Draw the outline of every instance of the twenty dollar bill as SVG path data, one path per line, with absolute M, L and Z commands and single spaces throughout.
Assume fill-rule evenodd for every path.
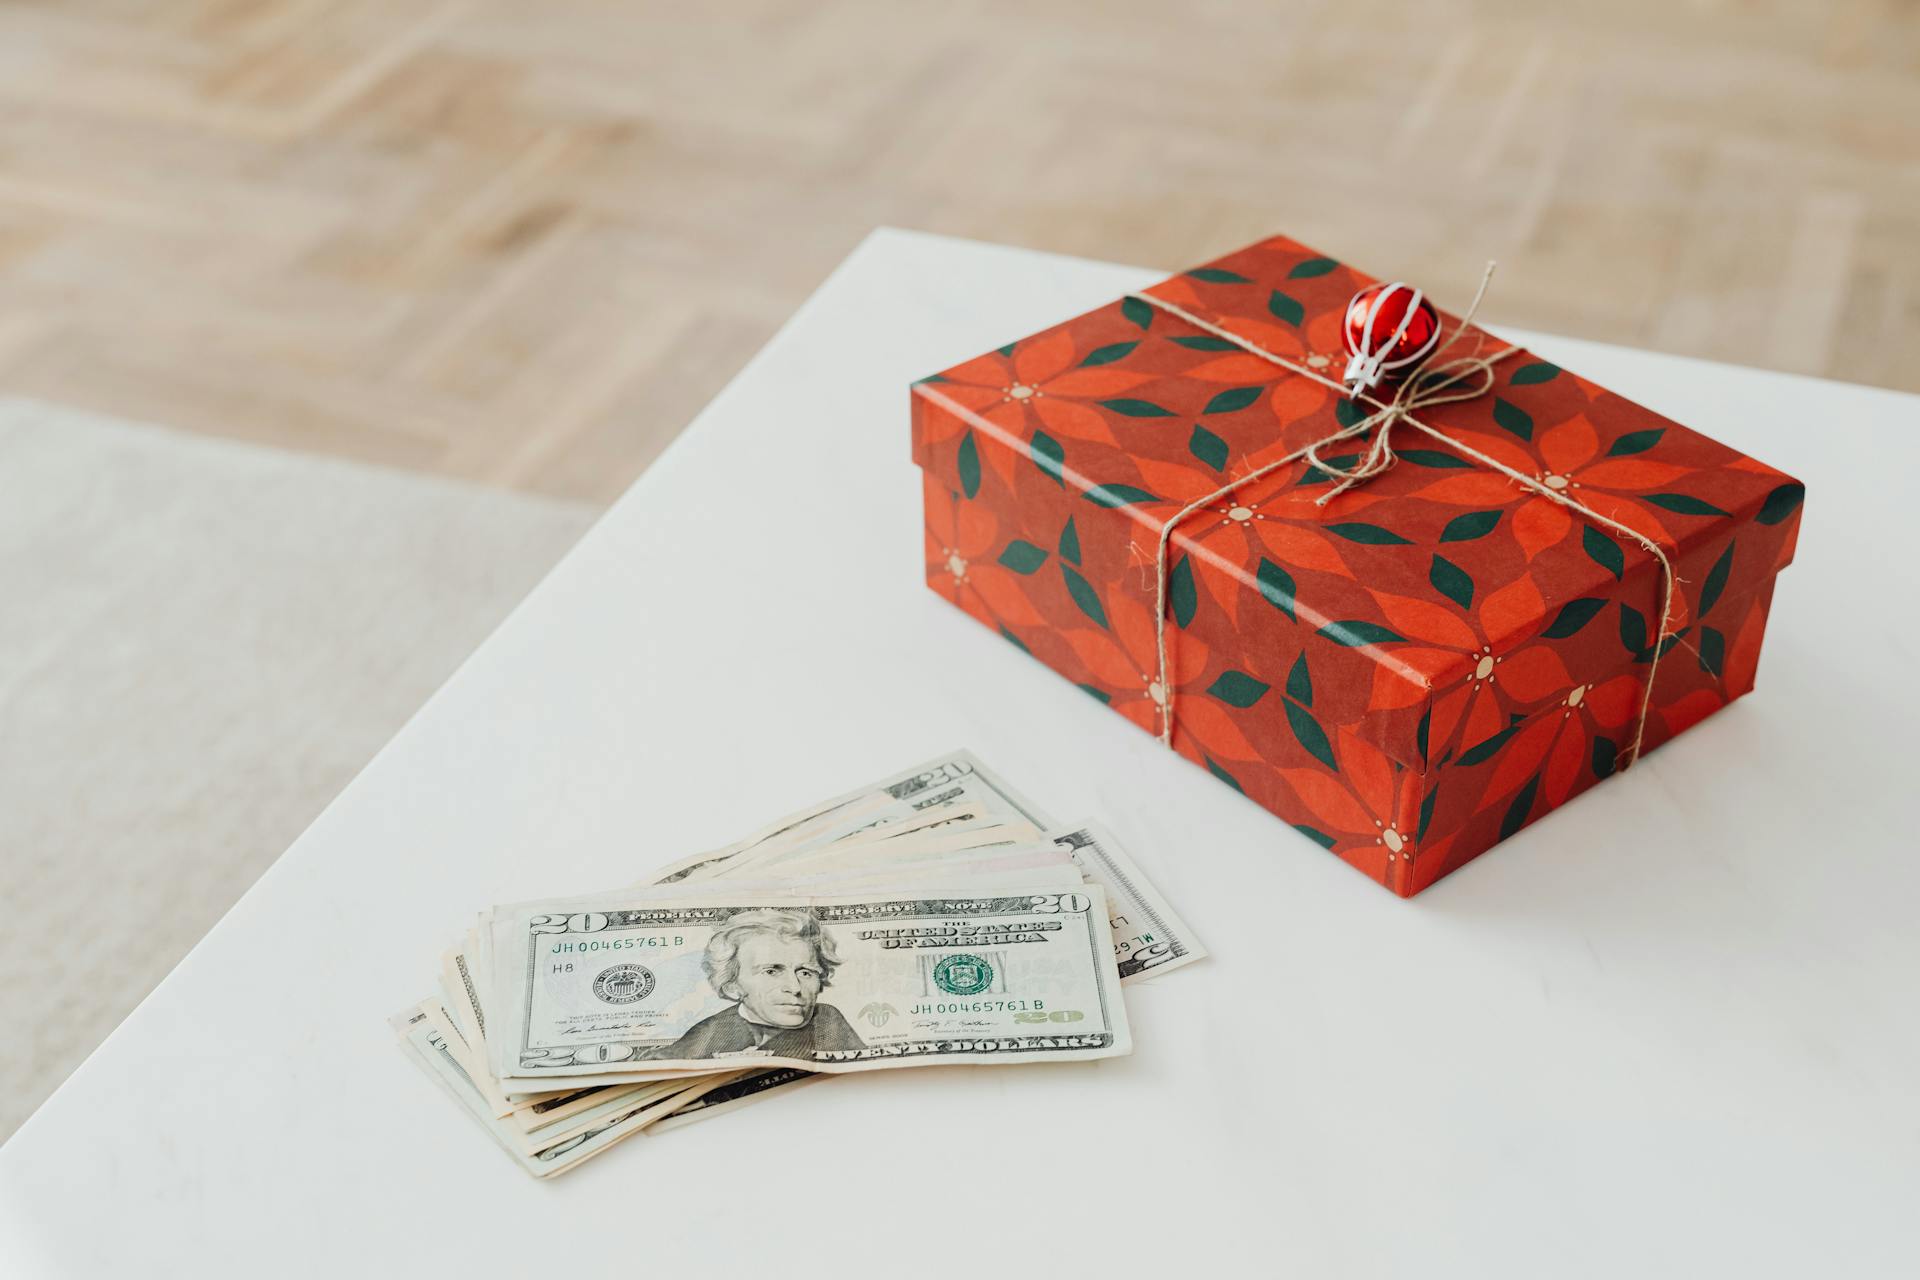
M 1070 831 L 1049 833 L 1049 839 L 1066 851 L 1089 880 L 1105 888 L 1119 973 L 1123 982 L 1152 978 L 1208 955 L 1184 920 L 1178 916 L 1105 827 L 1090 822 Z
M 895 889 L 884 895 L 802 898 L 725 891 L 720 881 L 712 895 L 647 898 L 643 888 L 618 905 L 602 894 L 583 902 L 553 901 L 497 910 L 492 921 L 493 989 L 501 998 L 486 1040 L 494 1076 L 515 1088 L 538 1088 L 543 1079 L 646 1069 L 712 1071 L 789 1066 L 830 1073 L 944 1063 L 1078 1060 L 1119 1055 L 1131 1050 L 1103 891 L 1097 886 L 1057 890 L 979 888 L 957 897 L 945 887 L 926 893 Z

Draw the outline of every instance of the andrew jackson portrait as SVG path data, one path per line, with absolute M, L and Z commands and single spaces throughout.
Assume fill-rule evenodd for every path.
M 677 1041 L 652 1055 L 662 1059 L 693 1059 L 743 1055 L 812 1059 L 818 1051 L 861 1049 L 865 1044 L 836 1007 L 818 1000 L 839 962 L 832 941 L 810 912 L 803 909 L 754 909 L 735 914 L 709 938 L 702 963 L 710 985 L 730 1006 L 697 1022 Z

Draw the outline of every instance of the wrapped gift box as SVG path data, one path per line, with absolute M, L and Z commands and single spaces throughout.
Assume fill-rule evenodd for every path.
M 1143 729 L 1171 728 L 1170 746 L 1398 894 L 1409 896 L 1623 766 L 1680 732 L 1752 687 L 1777 572 L 1793 558 L 1804 488 L 1789 476 L 1521 350 L 1496 360 L 1488 393 L 1415 411 L 1445 442 L 1399 424 L 1393 467 L 1319 505 L 1336 478 L 1302 457 L 1178 519 L 1161 559 L 1160 532 L 1191 503 L 1374 412 L 1336 388 L 1346 359 L 1341 328 L 1347 301 L 1375 278 L 1278 236 L 1146 289 L 1184 317 L 1132 295 L 924 379 L 912 387 L 913 454 L 924 478 L 927 581 L 937 592 Z M 1643 535 L 1664 550 L 1675 578 L 1665 627 L 1659 625 L 1668 572 L 1647 546 L 1467 455 L 1470 450 Z M 1363 435 L 1321 449 L 1330 468 L 1351 469 L 1369 443 Z M 1470 327 L 1449 354 L 1495 354 L 1507 345 Z M 1164 572 L 1166 687 L 1154 614 Z

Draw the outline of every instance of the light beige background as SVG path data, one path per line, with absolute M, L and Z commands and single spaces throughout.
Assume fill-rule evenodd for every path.
M 1665 350 L 1920 390 L 1920 322 L 1920 9 L 1892 0 L 1627 0 L 1520 5 L 1484 0 L 920 4 L 888 0 L 674 4 L 605 0 L 78 0 L 0 4 L 0 387 L 189 428 L 604 503 L 622 488 L 867 229 L 884 222 L 1175 269 L 1276 230 L 1462 301 L 1488 256 L 1503 263 L 1488 319 Z

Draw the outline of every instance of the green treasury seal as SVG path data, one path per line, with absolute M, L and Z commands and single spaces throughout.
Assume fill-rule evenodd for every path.
M 934 966 L 933 977 L 936 984 L 946 993 L 958 996 L 977 995 L 989 989 L 994 979 L 994 970 L 983 958 L 969 954 L 955 954 L 943 958 Z

